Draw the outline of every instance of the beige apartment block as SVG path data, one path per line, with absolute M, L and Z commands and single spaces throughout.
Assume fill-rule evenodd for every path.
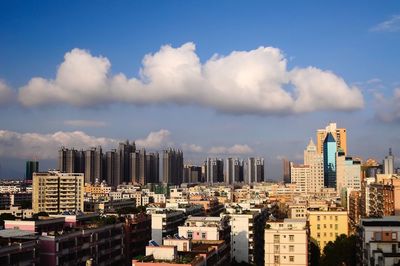
M 48 171 L 50 172 L 36 173 L 33 174 L 33 182 L 32 186 L 33 188 L 32 205 L 34 213 L 42 212 L 46 212 L 49 214 L 58 214 L 67 211 L 71 211 L 75 212 L 84 210 L 84 175 L 80 173 L 63 173 L 56 171 Z
M 335 123 L 331 123 L 324 129 L 318 129 L 316 134 L 317 138 L 317 150 L 318 154 L 323 154 L 323 145 L 325 138 L 328 133 L 331 133 L 335 139 L 337 144 L 337 150 L 342 149 L 346 155 L 347 153 L 347 133 L 345 128 L 337 128 L 337 124 Z
M 308 266 L 308 247 L 309 237 L 306 219 L 284 219 L 284 221 L 270 222 L 266 223 L 265 236 L 265 266 L 273 266 L 277 265 L 284 266 L 289 265 Z

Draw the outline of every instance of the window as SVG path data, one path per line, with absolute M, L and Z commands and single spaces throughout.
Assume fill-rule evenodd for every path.
M 320 221 L 320 216 L 317 216 L 317 221 Z
M 335 221 L 338 221 L 338 216 L 335 216 Z
M 204 231 L 202 234 L 202 239 L 206 239 L 206 233 Z
M 324 225 L 324 229 L 326 229 L 327 228 L 325 223 Z
M 274 256 L 274 263 L 280 263 L 280 261 L 279 256 Z
M 320 233 L 318 231 L 317 236 L 317 238 L 320 238 Z
M 193 232 L 189 231 L 187 233 L 187 237 L 190 238 L 194 237 L 193 236 Z
M 279 253 L 280 249 L 280 246 L 278 245 L 274 245 L 274 253 Z
M 338 224 L 335 224 L 335 230 L 338 230 Z
M 274 243 L 279 243 L 279 235 L 274 235 Z
M 331 225 L 330 223 L 330 229 L 334 228 L 333 227 L 332 223 Z
M 294 262 L 294 256 L 289 256 L 289 260 L 290 262 Z
M 320 224 L 317 224 L 317 228 L 319 231 L 320 227 Z
M 290 241 L 294 241 L 294 235 L 289 235 L 289 239 Z
M 294 247 L 295 246 L 291 245 L 289 247 L 289 252 L 294 252 Z
M 392 235 L 392 240 L 397 240 L 397 233 L 393 232 Z

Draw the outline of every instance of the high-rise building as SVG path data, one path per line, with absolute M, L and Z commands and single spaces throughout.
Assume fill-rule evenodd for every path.
M 346 155 L 347 153 L 347 136 L 346 129 L 344 128 L 337 128 L 337 124 L 335 123 L 331 123 L 324 129 L 318 129 L 317 132 L 317 151 L 319 154 L 323 154 L 323 150 L 324 142 L 328 133 L 331 133 L 336 142 L 337 148 L 337 150 L 341 149 Z
M 58 171 L 70 173 L 72 172 L 77 173 L 84 173 L 85 171 L 85 159 L 84 152 L 82 151 L 78 151 L 74 149 L 70 149 L 63 147 L 62 146 L 58 152 Z
M 167 184 L 173 184 L 178 185 L 182 183 L 183 181 L 183 155 L 182 151 L 173 149 L 169 148 L 171 149 L 164 150 L 163 155 L 163 182 Z
M 247 161 L 246 165 L 245 178 L 245 182 L 249 184 L 260 182 L 264 182 L 264 158 L 256 157 L 258 158 L 250 157 Z
M 89 149 L 91 150 L 85 150 L 85 183 L 94 183 L 96 180 L 101 181 L 103 178 L 103 155 L 101 146 L 98 147 Z
M 147 158 L 145 149 L 140 149 L 142 150 L 137 150 L 134 152 L 130 154 L 131 160 L 130 167 L 131 178 L 131 182 L 139 184 L 144 185 L 148 182 L 147 163 Z
M 159 183 L 159 153 L 157 152 L 153 153 L 148 153 L 146 156 L 146 171 L 148 176 L 147 179 L 147 183 Z
M 243 161 L 238 158 L 227 158 L 226 161 L 225 181 L 226 184 L 233 184 L 237 182 L 243 182 Z
M 46 212 L 49 214 L 58 214 L 67 211 L 84 211 L 84 176 L 80 173 L 63 173 L 56 171 L 48 171 L 50 172 L 38 173 L 34 173 L 32 187 L 33 191 L 32 198 L 32 207 L 34 213 L 42 212 Z
M 207 173 L 206 178 L 206 182 L 211 184 L 216 183 L 224 182 L 223 165 L 223 161 L 222 159 L 214 158 L 207 158 L 206 163 L 206 171 Z
M 32 180 L 33 174 L 34 173 L 39 171 L 39 162 L 37 161 L 27 161 L 26 164 L 26 169 L 25 180 Z
M 185 165 L 184 168 L 184 173 L 183 178 L 185 183 L 196 183 L 201 182 L 202 174 L 202 167 L 198 166 L 190 165 Z
M 290 183 L 291 183 L 291 175 L 290 171 L 291 167 L 291 163 L 288 159 L 284 158 L 282 159 L 283 169 L 283 181 L 285 184 Z
M 105 164 L 106 168 L 105 174 L 106 174 L 105 178 L 108 184 L 114 186 L 118 186 L 120 183 L 120 178 L 118 170 L 119 166 L 119 154 L 114 148 L 113 150 L 106 152 Z
M 310 168 L 308 165 L 297 165 L 292 163 L 291 166 L 291 183 L 296 184 L 297 191 L 301 193 L 308 193 L 308 184 L 311 178 L 310 177 L 311 173 Z
M 392 149 L 390 147 L 388 156 L 386 156 L 383 162 L 384 172 L 384 174 L 394 174 L 394 157 L 392 153 Z
M 308 165 L 310 169 L 310 176 L 308 181 L 307 179 L 307 189 L 308 193 L 313 193 L 320 192 L 324 185 L 324 172 L 323 155 L 317 152 L 317 147 L 311 139 L 307 147 L 304 151 L 304 165 Z
M 336 155 L 337 149 L 336 142 L 332 134 L 329 132 L 326 136 L 323 146 L 324 169 L 324 185 L 325 187 L 334 188 L 336 189 Z
M 358 160 L 353 160 L 353 157 L 345 156 L 344 152 L 340 151 L 337 154 L 336 162 L 337 166 L 336 177 L 336 189 L 338 193 L 342 193 L 344 189 L 348 192 L 353 190 L 360 191 L 361 189 L 361 162 Z
M 118 170 L 120 178 L 120 182 L 130 182 L 131 180 L 130 165 L 130 154 L 136 151 L 136 147 L 135 142 L 129 143 L 128 139 L 125 143 L 119 143 L 118 151 L 119 155 L 119 161 Z

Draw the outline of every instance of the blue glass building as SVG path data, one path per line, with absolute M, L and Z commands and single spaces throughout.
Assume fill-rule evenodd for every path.
M 324 171 L 324 187 L 332 188 L 336 188 L 336 157 L 337 147 L 336 142 L 334 138 L 331 133 L 328 133 L 324 141 L 323 146 Z

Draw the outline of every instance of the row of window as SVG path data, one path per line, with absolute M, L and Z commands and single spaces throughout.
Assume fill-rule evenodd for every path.
M 338 222 L 338 216 L 335 216 L 329 215 L 330 220 L 333 220 L 333 216 L 336 222 L 337 220 Z M 319 221 L 321 220 L 321 216 L 318 215 L 317 218 L 318 222 Z M 325 214 L 323 217 L 324 220 L 327 220 L 327 216 Z
M 335 231 L 336 230 L 338 230 L 338 224 L 334 224 Z M 321 225 L 319 224 L 317 224 L 317 228 L 318 230 L 321 229 Z M 333 229 L 333 224 L 329 224 L 329 228 L 332 229 Z M 323 224 L 323 228 L 326 229 L 327 228 L 327 224 Z
M 274 263 L 280 263 L 280 256 L 276 256 L 278 255 L 274 256 Z M 289 262 L 294 262 L 294 256 L 289 256 Z M 283 259 L 286 259 L 286 256 L 283 256 Z
M 280 235 L 274 235 L 274 241 L 275 243 L 279 243 L 280 239 Z M 294 235 L 289 235 L 289 241 L 294 241 Z M 283 235 L 283 238 L 286 238 L 286 235 Z

